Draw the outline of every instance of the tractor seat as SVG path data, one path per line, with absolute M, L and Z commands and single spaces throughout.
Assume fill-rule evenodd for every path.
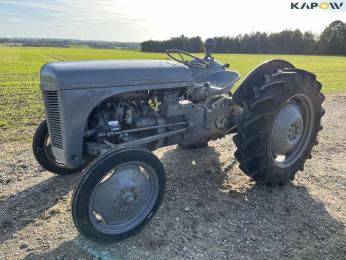
M 240 79 L 240 74 L 234 71 L 219 71 L 212 73 L 203 78 L 198 80 L 197 84 L 205 84 L 209 85 L 208 92 L 214 92 L 218 94 L 225 94 L 229 92 L 229 91 L 233 86 L 236 81 Z

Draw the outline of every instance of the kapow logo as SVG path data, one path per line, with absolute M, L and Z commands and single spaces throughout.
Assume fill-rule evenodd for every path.
M 334 9 L 336 10 L 341 9 L 344 3 L 342 2 L 338 3 L 334 2 L 320 2 L 322 3 L 313 2 L 309 3 L 305 2 L 301 3 L 297 2 L 292 2 L 291 5 L 291 9 L 320 9 L 325 10 L 330 9 Z

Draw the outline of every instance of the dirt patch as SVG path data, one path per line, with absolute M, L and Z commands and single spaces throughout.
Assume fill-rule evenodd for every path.
M 320 144 L 313 150 L 313 159 L 307 162 L 304 172 L 299 173 L 295 181 L 284 187 L 271 188 L 256 185 L 240 171 L 233 155 L 235 148 L 230 137 L 209 143 L 209 147 L 192 150 L 184 149 L 173 146 L 164 148 L 155 152 L 163 162 L 167 175 L 167 190 L 163 204 L 154 218 L 139 234 L 124 241 L 107 245 L 102 245 L 90 242 L 79 235 L 73 226 L 70 209 L 70 201 L 72 189 L 78 178 L 79 174 L 63 177 L 57 176 L 45 171 L 34 161 L 29 144 L 13 143 L 0 143 L 0 258 L 9 259 L 25 258 L 30 259 L 68 259 L 72 258 L 91 259 L 162 259 L 179 258 L 218 259 L 222 258 L 247 259 L 283 259 L 287 258 L 306 259 L 346 259 L 346 212 L 345 208 L 346 194 L 346 126 L 345 122 L 346 108 L 346 95 L 328 95 L 324 105 L 327 111 L 323 121 L 324 128 L 319 137 Z

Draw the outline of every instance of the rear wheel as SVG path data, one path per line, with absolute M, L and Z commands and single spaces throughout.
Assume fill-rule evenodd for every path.
M 73 169 L 67 168 L 60 162 L 56 159 L 52 152 L 51 148 L 51 144 L 49 136 L 48 128 L 46 120 L 43 120 L 37 129 L 34 136 L 32 145 L 33 153 L 37 161 L 42 167 L 51 172 L 61 175 L 65 175 L 78 172 L 82 170 L 83 166 L 78 168 Z
M 321 85 L 316 79 L 315 75 L 299 69 L 290 68 L 277 70 L 271 74 L 267 75 L 263 75 L 263 82 L 257 88 L 256 86 L 251 89 L 252 93 L 248 93 L 244 98 L 242 104 L 243 110 L 237 134 L 233 138 L 238 149 L 235 153 L 235 157 L 239 162 L 239 166 L 243 172 L 258 182 L 268 184 L 285 184 L 291 179 L 293 180 L 297 171 L 304 169 L 304 164 L 306 160 L 311 158 L 311 153 L 313 146 L 317 144 L 317 137 L 318 131 L 322 129 L 321 122 L 321 118 L 324 114 L 324 110 L 321 105 L 324 100 L 324 96 L 320 93 Z
M 88 238 L 98 241 L 105 241 L 122 240 L 138 232 L 151 219 L 161 203 L 165 188 L 165 174 L 163 166 L 157 157 L 149 151 L 139 148 L 128 148 L 118 151 L 111 151 L 94 160 L 84 171 L 74 191 L 72 202 L 72 211 L 74 223 L 79 231 Z

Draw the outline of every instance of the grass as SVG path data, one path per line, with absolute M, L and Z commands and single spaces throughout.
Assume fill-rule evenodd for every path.
M 17 140 L 23 140 L 27 141 L 31 139 L 32 129 L 31 125 L 36 125 L 44 117 L 40 92 L 39 87 L 39 71 L 41 66 L 48 62 L 57 61 L 80 60 L 103 59 L 166 59 L 166 55 L 162 53 L 143 53 L 138 51 L 118 50 L 106 50 L 83 48 L 32 48 L 10 47 L 0 47 L 0 142 L 7 142 Z M 274 59 L 285 59 L 291 62 L 297 67 L 308 70 L 315 73 L 324 86 L 322 91 L 326 93 L 341 92 L 346 91 L 346 57 L 326 56 L 280 55 L 225 54 L 224 54 L 215 54 L 216 59 L 231 65 L 230 69 L 240 72 L 243 77 L 257 65 L 267 60 Z

